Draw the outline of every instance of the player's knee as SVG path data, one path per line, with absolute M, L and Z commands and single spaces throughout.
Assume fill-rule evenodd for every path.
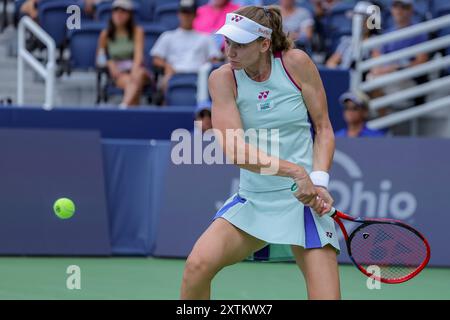
M 185 280 L 189 280 L 197 278 L 212 278 L 214 275 L 214 271 L 213 264 L 206 259 L 202 257 L 195 255 L 190 255 L 187 260 L 185 265 L 184 276 Z

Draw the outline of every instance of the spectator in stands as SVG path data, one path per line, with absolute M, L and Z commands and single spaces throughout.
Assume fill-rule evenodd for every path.
M 193 29 L 193 22 L 196 16 L 196 6 L 194 0 L 182 0 L 179 7 L 178 16 L 180 24 L 177 29 L 164 32 L 158 39 L 154 45 L 150 53 L 153 58 L 153 65 L 163 70 L 164 76 L 159 86 L 162 93 L 166 90 L 169 79 L 176 73 L 196 73 L 202 65 L 209 61 L 214 62 L 221 58 L 221 53 L 218 49 L 212 37 L 201 33 Z
M 212 129 L 211 105 L 211 101 L 207 101 L 203 103 L 199 103 L 196 109 L 195 114 L 195 118 L 196 124 L 197 126 L 201 123 L 201 127 L 197 127 L 197 128 L 202 130 L 200 131 L 204 134 L 207 130 Z
M 391 11 L 394 21 L 394 26 L 386 32 L 393 32 L 413 25 L 413 20 L 414 10 L 413 8 L 414 0 L 394 0 L 391 7 Z M 369 73 L 368 78 L 371 79 L 397 71 L 418 65 L 424 63 L 428 60 L 428 54 L 424 53 L 420 53 L 412 58 L 403 59 L 386 65 L 374 67 Z M 426 34 L 422 34 L 405 39 L 390 42 L 379 49 L 375 49 L 373 53 L 373 57 L 376 57 L 409 47 L 427 41 L 428 37 Z M 378 90 L 371 93 L 372 98 L 377 97 L 387 94 L 400 91 L 426 81 L 427 77 L 425 76 L 415 79 L 414 81 L 408 80 L 384 88 L 383 91 Z M 424 98 L 419 98 L 415 103 L 420 105 L 420 101 Z
M 413 17 L 414 13 L 413 6 L 414 0 L 394 0 L 391 9 L 391 13 L 394 19 L 394 27 L 386 32 L 392 32 L 413 25 Z M 374 57 L 376 57 L 409 47 L 423 42 L 428 40 L 427 35 L 424 34 L 401 40 L 393 41 L 379 49 L 374 50 Z M 374 68 L 371 73 L 374 75 L 381 75 L 420 64 L 425 62 L 429 59 L 426 53 L 415 55 L 415 58 L 402 60 L 396 63 Z
M 315 54 L 314 60 L 318 63 L 325 63 L 325 59 L 328 53 L 326 52 L 327 48 L 326 41 L 327 37 L 326 32 L 326 22 L 327 24 L 326 18 L 332 7 L 342 0 L 308 0 L 312 3 L 314 10 L 314 30 L 312 42 L 312 50 Z
M 122 108 L 140 104 L 141 91 L 150 78 L 150 74 L 143 65 L 144 43 L 144 33 L 143 29 L 135 24 L 133 14 L 133 3 L 129 0 L 114 0 L 112 7 L 112 15 L 107 28 L 101 32 L 99 39 L 99 51 L 102 50 L 106 51 L 108 58 L 107 66 L 109 73 L 113 80 L 116 86 L 124 90 L 124 96 L 120 106 Z
M 347 92 L 340 96 L 340 102 L 343 107 L 344 111 L 344 119 L 347 125 L 347 127 L 336 132 L 335 135 L 337 137 L 379 137 L 384 136 L 384 132 L 377 130 L 372 130 L 366 127 L 366 123 L 368 116 L 368 101 L 367 97 L 350 92 Z
M 198 8 L 196 17 L 193 24 L 194 29 L 200 32 L 207 33 L 211 34 L 218 30 L 225 22 L 226 18 L 226 14 L 234 11 L 238 9 L 239 5 L 235 4 L 230 0 L 210 0 L 210 2 Z
M 307 9 L 300 7 L 296 7 L 296 0 L 279 0 L 283 22 L 283 31 L 293 40 L 297 47 L 310 51 L 311 41 L 313 36 L 313 32 L 314 20 L 311 13 Z
M 353 56 L 354 52 L 352 46 L 352 36 L 343 36 L 336 50 L 331 57 L 327 60 L 326 65 L 329 68 L 336 69 L 334 68 L 344 69 L 348 69 L 353 68 L 354 61 Z M 367 22 L 367 6 L 363 6 L 359 8 L 355 7 L 356 13 L 366 15 L 366 18 L 362 26 L 363 40 L 366 40 L 374 35 L 378 34 L 378 30 L 375 28 L 369 29 Z M 367 52 L 363 52 L 363 59 L 371 58 L 373 52 L 369 51 Z

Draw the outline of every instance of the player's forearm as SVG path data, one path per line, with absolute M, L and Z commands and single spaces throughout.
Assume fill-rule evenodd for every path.
M 272 175 L 297 178 L 307 175 L 306 170 L 301 166 L 268 154 L 260 149 L 240 140 L 239 142 L 232 144 L 226 144 L 225 153 L 230 161 L 239 167 L 259 174 L 268 175 Z
M 316 128 L 316 134 L 314 144 L 314 150 L 313 171 L 323 171 L 327 172 L 330 170 L 332 163 L 335 147 L 335 139 L 333 130 L 331 124 L 325 126 L 321 128 Z

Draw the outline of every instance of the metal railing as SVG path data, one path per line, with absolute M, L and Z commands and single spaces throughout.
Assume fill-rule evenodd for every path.
M 31 18 L 24 16 L 20 21 L 18 27 L 18 67 L 17 90 L 17 102 L 20 107 L 24 104 L 24 82 L 25 62 L 35 70 L 45 81 L 45 101 L 43 107 L 48 110 L 52 109 L 54 102 L 55 73 L 56 65 L 56 48 L 55 41 L 36 23 Z M 44 43 L 47 49 L 47 62 L 45 65 L 38 61 L 26 48 L 26 44 L 25 33 L 27 30 Z
M 378 57 L 364 60 L 364 53 L 391 42 L 405 39 L 439 30 L 450 26 L 450 15 L 445 16 L 408 27 L 397 31 L 363 40 L 362 26 L 365 21 L 364 13 L 353 15 L 353 35 L 352 42 L 356 64 L 356 68 L 352 75 L 351 89 L 355 91 L 369 92 L 373 90 L 382 88 L 402 81 L 411 80 L 417 77 L 440 71 L 450 67 L 450 55 L 444 56 L 413 67 L 397 71 L 369 80 L 362 81 L 364 73 L 375 67 L 394 62 L 401 59 L 410 58 L 422 53 L 430 53 L 450 47 L 450 34 Z M 437 90 L 448 88 L 448 96 L 433 101 L 388 115 L 368 122 L 369 128 L 378 129 L 389 127 L 407 121 L 414 121 L 418 118 L 431 112 L 450 106 L 450 76 L 443 77 L 401 91 L 393 93 L 371 100 L 369 106 L 371 110 L 375 110 L 429 94 L 433 93 Z

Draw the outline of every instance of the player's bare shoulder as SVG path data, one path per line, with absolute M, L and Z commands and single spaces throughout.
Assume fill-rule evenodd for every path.
M 232 92 L 235 96 L 235 87 L 236 87 L 233 73 L 233 69 L 231 68 L 230 64 L 224 64 L 217 69 L 210 73 L 209 80 L 208 80 L 210 91 L 214 92 L 215 90 L 219 90 L 223 92 Z
M 317 71 L 314 63 L 307 53 L 301 50 L 297 49 L 290 49 L 283 52 L 283 61 L 284 65 L 287 70 L 293 77 L 298 84 L 302 87 L 305 82 L 308 82 Z
M 283 52 L 283 60 L 285 65 L 294 70 L 304 70 L 305 68 L 306 67 L 312 63 L 312 61 L 308 54 L 303 51 L 299 49 L 290 49 Z
M 290 50 L 285 50 L 283 53 L 283 60 L 289 62 L 305 63 L 306 62 L 310 60 L 310 58 L 307 53 L 302 50 L 298 49 L 288 49 Z

